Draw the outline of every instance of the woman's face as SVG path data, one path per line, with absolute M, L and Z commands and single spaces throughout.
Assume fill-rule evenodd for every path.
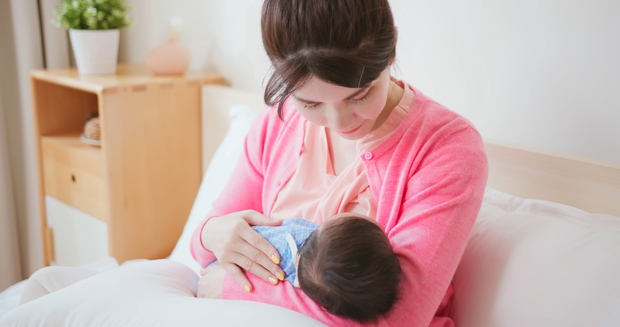
M 389 66 L 367 88 L 349 88 L 331 84 L 313 76 L 308 82 L 292 94 L 292 103 L 304 118 L 315 125 L 324 126 L 337 133 L 345 139 L 354 140 L 360 139 L 371 131 L 377 118 L 383 110 L 386 104 L 390 82 Z

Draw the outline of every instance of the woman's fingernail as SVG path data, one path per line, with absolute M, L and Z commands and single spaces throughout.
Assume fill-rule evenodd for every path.
M 247 292 L 251 292 L 251 287 L 249 285 L 245 285 L 244 288 Z
M 279 281 L 275 278 L 270 276 L 268 279 L 272 284 L 276 285 L 278 282 Z
M 271 257 L 272 261 L 276 264 L 279 264 L 280 262 L 280 260 L 276 255 L 272 255 Z
M 284 280 L 284 275 L 282 273 L 278 272 L 276 272 L 276 274 L 277 278 L 281 281 Z

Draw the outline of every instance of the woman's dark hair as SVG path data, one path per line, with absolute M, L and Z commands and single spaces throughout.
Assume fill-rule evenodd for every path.
M 303 85 L 312 76 L 337 85 L 352 88 L 368 87 L 395 58 L 396 32 L 390 7 L 387 0 L 265 0 L 262 10 L 261 28 L 264 46 L 273 66 L 273 72 L 267 84 L 264 96 L 265 103 L 271 106 L 278 104 L 278 113 L 282 118 L 281 111 L 285 99 Z
M 315 302 L 333 314 L 363 322 L 372 321 L 389 311 L 397 299 L 397 291 L 400 278 L 400 265 L 385 234 L 380 226 L 366 219 L 354 216 L 347 216 L 329 221 L 311 234 L 299 251 L 298 279 L 301 289 Z

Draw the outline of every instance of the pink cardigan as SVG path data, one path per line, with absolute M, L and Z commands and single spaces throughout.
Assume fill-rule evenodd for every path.
M 487 162 L 481 137 L 470 122 L 412 88 L 415 93 L 415 100 L 403 122 L 384 142 L 361 156 L 366 168 L 371 190 L 378 204 L 376 220 L 385 230 L 401 265 L 402 275 L 399 299 L 391 311 L 377 322 L 382 326 L 411 326 L 424 327 L 454 326 L 448 317 L 452 295 L 451 281 L 464 250 L 472 227 L 480 207 L 487 177 Z M 249 209 L 268 215 L 282 186 L 295 171 L 303 143 L 304 119 L 287 100 L 283 109 L 284 122 L 279 119 L 275 109 L 265 111 L 252 127 L 245 142 L 245 149 L 230 180 L 205 220 L 193 234 L 191 245 L 192 256 L 204 267 L 216 257 L 202 246 L 199 232 L 209 218 Z M 225 277 L 222 290 L 222 298 L 265 302 L 300 312 L 331 326 L 354 326 L 358 323 L 329 314 L 317 305 L 300 290 L 285 282 L 274 286 L 250 274 L 246 274 L 253 286 L 252 292 L 246 292 L 230 275 Z

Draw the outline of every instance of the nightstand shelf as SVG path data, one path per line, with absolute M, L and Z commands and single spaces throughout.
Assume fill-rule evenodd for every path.
M 191 73 L 181 76 L 153 76 L 142 66 L 120 64 L 115 75 L 103 76 L 80 76 L 75 69 L 39 70 L 31 72 L 31 80 L 39 172 L 42 232 L 45 250 L 45 264 L 77 265 L 96 260 L 103 256 L 113 256 L 120 262 L 138 258 L 157 259 L 169 255 L 181 233 L 201 180 L 201 151 L 200 102 L 201 86 L 205 84 L 227 84 L 220 75 L 205 73 Z M 85 118 L 92 113 L 98 113 L 100 118 L 102 145 L 98 147 L 84 143 L 80 140 Z

